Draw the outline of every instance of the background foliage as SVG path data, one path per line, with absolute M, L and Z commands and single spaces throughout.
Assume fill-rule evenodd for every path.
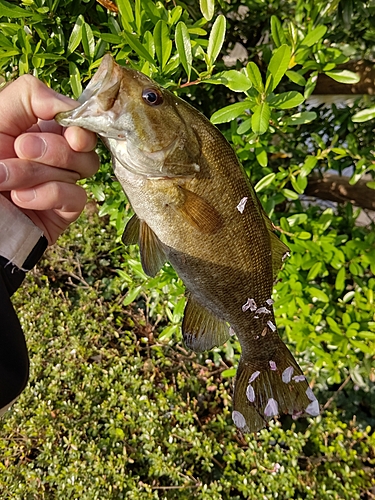
M 336 204 L 317 201 L 305 195 L 313 178 L 345 173 L 352 186 L 364 179 L 368 189 L 374 188 L 373 105 L 369 96 L 358 97 L 352 107 L 322 107 L 308 101 L 322 75 L 354 86 L 360 77 L 344 67 L 347 62 L 372 57 L 375 37 L 373 25 L 375 8 L 371 1 L 297 2 L 250 0 L 244 2 L 117 0 L 118 14 L 91 0 L 25 0 L 15 3 L 0 0 L 0 70 L 6 81 L 29 71 L 59 92 L 77 97 L 108 50 L 122 63 L 139 69 L 194 104 L 219 126 L 237 152 L 263 204 L 292 252 L 275 287 L 275 306 L 280 334 L 288 341 L 328 409 L 318 419 L 295 423 L 284 418 L 256 438 L 237 436 L 231 422 L 230 383 L 240 352 L 236 341 L 197 357 L 182 348 L 179 327 L 184 308 L 183 287 L 168 264 L 153 280 L 143 275 L 136 248 L 125 249 L 118 242 L 130 209 L 118 183 L 113 180 L 108 155 L 101 146 L 102 168 L 86 185 L 96 202 L 88 214 L 64 237 L 15 299 L 28 339 L 32 360 L 31 384 L 14 409 L 0 425 L 0 490 L 3 498 L 261 498 L 373 498 L 374 440 L 375 323 L 374 306 L 375 236 L 373 223 L 357 224 L 361 211 L 350 203 Z M 243 59 L 229 58 L 235 42 L 246 49 Z

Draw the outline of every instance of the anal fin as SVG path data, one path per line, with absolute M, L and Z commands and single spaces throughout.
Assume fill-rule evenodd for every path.
M 271 418 L 283 413 L 290 414 L 294 418 L 301 416 L 316 416 L 320 413 L 319 404 L 299 366 L 286 346 L 280 339 L 272 359 L 266 360 L 246 360 L 241 357 L 236 376 L 233 401 L 234 409 L 232 416 L 235 425 L 243 432 L 257 432 L 266 425 Z
M 213 347 L 221 345 L 227 341 L 230 336 L 229 329 L 229 325 L 224 321 L 218 318 L 196 301 L 192 295 L 189 295 L 185 309 L 182 327 L 183 338 L 186 346 L 196 352 L 200 352 L 212 349 Z

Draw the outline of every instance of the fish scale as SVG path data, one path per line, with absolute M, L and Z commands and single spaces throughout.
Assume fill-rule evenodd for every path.
M 118 65 L 106 54 L 97 72 L 80 98 L 81 106 L 69 112 L 60 113 L 55 119 L 63 126 L 77 125 L 98 133 L 112 154 L 113 169 L 131 204 L 135 214 L 126 226 L 123 237 L 124 244 L 139 242 L 142 266 L 147 274 L 154 276 L 166 260 L 170 262 L 186 286 L 187 300 L 182 327 L 185 344 L 197 353 L 225 343 L 232 330 L 236 333 L 242 349 L 234 386 L 233 405 L 233 422 L 243 432 L 256 432 L 279 413 L 290 413 L 293 417 L 319 414 L 319 406 L 299 366 L 277 332 L 271 297 L 273 283 L 284 259 L 288 254 L 288 249 L 278 238 L 232 148 L 220 132 L 197 110 L 141 73 Z

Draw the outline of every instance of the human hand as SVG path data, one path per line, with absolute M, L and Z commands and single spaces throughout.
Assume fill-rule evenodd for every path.
M 49 244 L 53 244 L 70 223 L 77 219 L 86 204 L 86 194 L 83 188 L 75 184 L 78 180 L 92 175 L 98 170 L 99 160 L 94 150 L 96 143 L 96 134 L 77 127 L 72 127 L 65 130 L 52 119 L 57 113 L 75 108 L 78 104 L 74 101 L 53 91 L 31 75 L 24 75 L 7 86 L 0 94 L 0 192 L 9 198 L 16 205 L 44 232 Z

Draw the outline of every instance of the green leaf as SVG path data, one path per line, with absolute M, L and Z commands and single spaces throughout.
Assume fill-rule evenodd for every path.
M 319 301 L 327 303 L 329 302 L 329 298 L 325 292 L 320 289 L 313 287 L 309 287 L 307 290 L 307 291 L 311 296 L 311 297 L 316 299 Z
M 134 22 L 134 17 L 132 8 L 130 3 L 129 0 L 116 0 L 116 3 L 118 7 L 121 20 L 124 29 L 131 32 L 132 28 L 131 23 Z
M 236 369 L 234 368 L 230 368 L 225 370 L 221 373 L 221 377 L 223 378 L 234 377 L 236 373 Z
M 301 42 L 301 46 L 310 47 L 317 43 L 325 34 L 327 30 L 327 26 L 321 25 L 309 32 L 306 36 Z
M 348 70 L 334 70 L 326 72 L 325 73 L 325 74 L 336 81 L 340 83 L 351 84 L 355 84 L 359 82 L 360 78 L 359 74 L 353 72 Z
M 286 188 L 285 188 L 281 190 L 281 191 L 284 196 L 289 199 L 296 200 L 300 197 L 299 196 L 296 192 Z
M 217 74 L 210 78 L 203 81 L 214 84 L 223 84 L 231 90 L 238 92 L 244 92 L 251 88 L 252 83 L 249 78 L 243 73 L 239 71 L 235 70 L 228 70 Z
M 264 87 L 261 74 L 259 69 L 257 65 L 253 62 L 249 62 L 246 67 L 246 71 L 249 78 L 252 84 L 256 90 L 260 93 L 264 92 Z
M 82 92 L 81 77 L 79 70 L 76 64 L 72 62 L 69 62 L 70 83 L 73 93 L 75 99 L 78 99 Z
M 300 175 L 302 176 L 300 177 L 307 177 L 310 173 L 315 167 L 317 163 L 318 160 L 316 156 L 308 155 L 310 156 L 307 156 L 305 161 L 301 169 Z
M 201 11 L 204 17 L 207 21 L 211 20 L 214 14 L 215 2 L 215 0 L 199 0 L 200 8 Z
M 352 122 L 358 122 L 358 123 L 367 121 L 372 119 L 375 118 L 375 106 L 358 112 L 352 117 Z
M 219 54 L 223 44 L 225 38 L 226 26 L 226 20 L 223 15 L 219 15 L 215 21 L 212 27 L 209 38 L 207 52 L 208 64 L 212 67 Z
M 286 76 L 294 83 L 301 86 L 305 86 L 307 82 L 306 80 L 302 75 L 295 71 L 289 70 L 287 71 L 286 72 Z
M 375 181 L 368 181 L 366 184 L 367 187 L 371 189 L 375 189 Z
M 269 97 L 267 100 L 270 106 L 280 109 L 289 109 L 297 106 L 303 103 L 305 99 L 302 94 L 296 91 L 290 91 L 284 93 L 278 94 L 272 97 Z
M 349 342 L 356 348 L 359 349 L 366 354 L 368 354 L 373 355 L 373 351 L 372 347 L 367 346 L 367 344 L 363 342 L 355 340 L 351 338 L 349 338 Z
M 93 33 L 89 24 L 85 22 L 82 27 L 82 43 L 85 55 L 89 58 L 92 59 L 94 58 L 95 50 L 95 41 Z
M 252 116 L 252 129 L 255 134 L 263 135 L 268 129 L 270 117 L 271 111 L 270 113 L 270 108 L 267 102 L 263 102 L 254 108 L 254 112 Z
M 315 279 L 315 278 L 320 272 L 322 268 L 322 262 L 316 262 L 311 268 L 307 276 L 307 281 L 310 281 Z
M 0 17 L 17 18 L 28 17 L 33 16 L 33 12 L 23 9 L 12 3 L 8 2 L 4 0 L 0 0 Z
M 169 36 L 169 31 L 167 23 L 163 20 L 159 20 L 156 25 L 153 32 L 155 47 L 157 58 L 162 69 L 164 68 L 168 61 L 171 54 L 172 46 L 172 42 Z
M 268 164 L 268 157 L 267 152 L 261 143 L 260 144 L 259 142 L 255 144 L 255 152 L 256 158 L 258 162 L 262 167 L 266 167 Z
M 272 77 L 270 87 L 265 89 L 269 93 L 273 91 L 277 86 L 281 80 L 289 66 L 291 55 L 291 51 L 290 47 L 286 45 L 281 45 L 274 53 L 272 57 L 268 66 L 267 73 L 267 79 L 270 74 Z
M 335 288 L 338 292 L 342 292 L 345 288 L 346 271 L 344 267 L 341 267 L 336 276 L 335 284 Z
M 137 298 L 141 291 L 142 287 L 143 286 L 139 286 L 129 290 L 127 294 L 122 303 L 125 307 L 126 306 L 130 304 Z
M 191 72 L 192 64 L 192 59 L 191 42 L 189 33 L 186 25 L 182 21 L 177 24 L 175 34 L 175 41 L 178 53 L 181 63 L 184 68 L 185 72 L 187 73 L 188 81 L 190 81 Z
M 280 47 L 281 45 L 286 44 L 286 38 L 280 21 L 275 15 L 271 15 L 271 32 L 272 38 L 276 47 Z
M 306 100 L 311 95 L 315 88 L 317 83 L 318 76 L 318 72 L 316 71 L 312 73 L 311 74 L 309 78 L 305 87 L 304 96 Z
M 124 32 L 123 35 L 125 39 L 128 44 L 137 55 L 147 61 L 153 66 L 155 65 L 155 61 L 149 53 L 145 48 L 139 41 L 137 37 L 133 34 Z
M 274 173 L 270 173 L 264 177 L 254 186 L 254 190 L 257 192 L 259 192 L 261 191 L 271 184 L 274 180 L 276 176 L 276 174 Z
M 305 124 L 309 123 L 317 118 L 317 114 L 314 112 L 300 112 L 295 114 L 294 114 L 286 119 L 285 123 L 289 125 L 296 125 Z
M 240 101 L 242 102 L 235 103 L 225 107 L 215 112 L 211 117 L 211 123 L 216 124 L 223 123 L 231 121 L 239 116 L 249 109 L 249 103 L 246 101 Z
M 85 21 L 82 15 L 79 15 L 69 38 L 67 50 L 67 57 L 71 54 L 73 53 L 80 43 L 82 39 L 82 27 Z

